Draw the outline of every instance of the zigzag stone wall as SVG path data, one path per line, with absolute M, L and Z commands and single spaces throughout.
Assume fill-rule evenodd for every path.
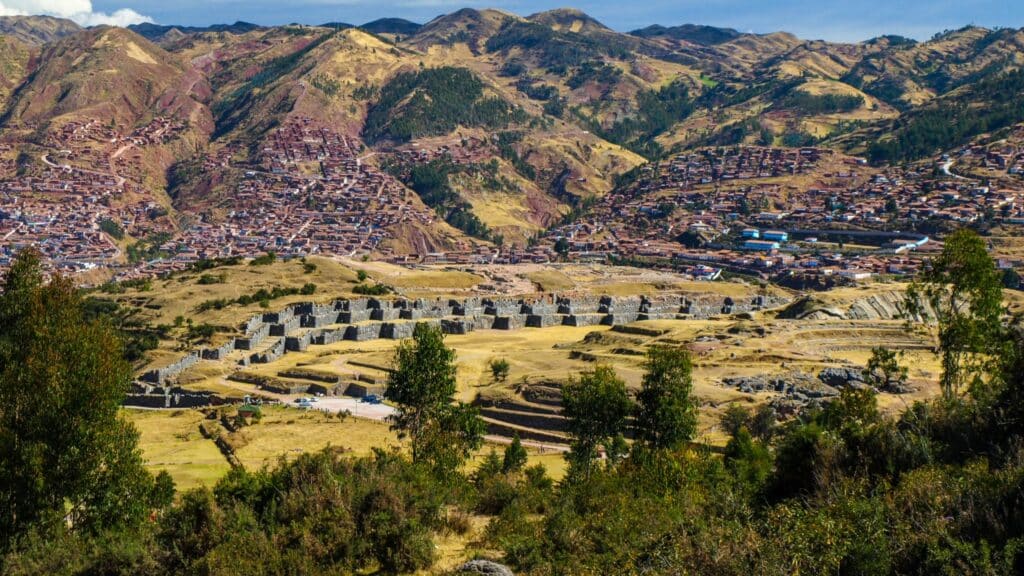
M 439 327 L 446 334 L 463 334 L 482 329 L 512 330 L 527 327 L 620 325 L 642 320 L 667 319 L 704 319 L 723 314 L 743 313 L 786 304 L 787 299 L 762 295 L 741 299 L 711 294 L 682 296 L 670 294 L 653 296 L 625 296 L 564 295 L 535 298 L 486 298 L 474 297 L 463 299 L 397 299 L 361 298 L 340 300 L 327 304 L 302 303 L 249 318 L 240 328 L 241 334 L 218 347 L 194 350 L 168 366 L 148 371 L 138 377 L 140 383 L 163 384 L 174 379 L 201 360 L 224 360 L 234 350 L 253 351 L 269 337 L 278 337 L 277 341 L 264 351 L 241 355 L 238 365 L 273 362 L 289 351 L 302 351 L 313 345 L 326 345 L 344 340 L 363 341 L 380 338 L 399 339 L 411 337 L 416 323 L 423 322 Z

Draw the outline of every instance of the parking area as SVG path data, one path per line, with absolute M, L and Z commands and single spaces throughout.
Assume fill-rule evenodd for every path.
M 360 401 L 359 399 L 347 397 L 318 397 L 309 409 L 333 413 L 348 411 L 354 416 L 381 421 L 385 420 L 395 412 L 394 408 L 385 404 L 374 404 Z M 298 407 L 293 398 L 286 403 L 293 407 Z

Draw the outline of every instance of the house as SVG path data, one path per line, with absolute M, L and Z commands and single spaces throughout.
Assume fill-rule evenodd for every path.
M 871 278 L 872 274 L 870 271 L 850 269 L 839 270 L 838 274 L 839 276 L 847 279 L 856 280 L 863 280 Z
M 766 240 L 776 241 L 781 242 L 788 242 L 788 233 L 784 231 L 774 230 L 767 230 L 762 233 L 762 237 Z
M 746 240 L 743 247 L 748 250 L 771 251 L 778 250 L 780 246 L 779 242 L 755 240 Z
M 750 238 L 757 239 L 760 237 L 760 231 L 755 228 L 744 228 L 741 233 L 742 237 L 746 238 Z

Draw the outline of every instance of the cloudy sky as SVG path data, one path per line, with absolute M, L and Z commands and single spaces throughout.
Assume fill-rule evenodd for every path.
M 654 23 L 666 25 L 693 23 L 732 27 L 744 31 L 763 32 L 786 30 L 803 37 L 845 41 L 860 41 L 886 32 L 924 39 L 939 31 L 967 25 L 1024 27 L 1024 0 L 867 0 L 845 1 L 811 0 L 652 0 L 624 3 L 620 0 L 577 0 L 575 5 L 615 29 L 626 31 Z M 499 8 L 525 15 L 538 11 L 566 5 L 568 0 L 499 0 L 478 2 L 474 0 L 0 0 L 0 14 L 44 13 L 68 17 L 86 25 L 105 23 L 126 24 L 143 21 L 153 21 L 163 24 L 203 25 L 243 20 L 261 24 L 345 22 L 358 24 L 384 16 L 397 16 L 421 22 L 465 6 Z

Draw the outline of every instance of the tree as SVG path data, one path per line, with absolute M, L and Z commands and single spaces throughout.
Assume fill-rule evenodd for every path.
M 637 439 L 654 448 L 675 448 L 692 439 L 696 433 L 697 419 L 696 407 L 692 398 L 692 361 L 686 349 L 661 346 L 652 346 L 647 353 L 646 370 L 638 397 L 636 420 Z
M 393 428 L 399 431 L 401 437 L 410 437 L 413 460 L 427 462 L 442 472 L 454 470 L 481 444 L 484 428 L 475 408 L 460 402 L 455 404 L 456 380 L 455 351 L 445 346 L 440 328 L 421 323 L 416 325 L 412 339 L 403 341 L 396 349 L 394 367 L 388 379 L 384 396 L 397 404 L 397 411 L 393 418 Z
M 732 437 L 735 437 L 741 429 L 748 428 L 751 420 L 751 412 L 746 408 L 734 403 L 726 407 L 726 408 L 719 417 L 720 425 L 724 431 Z
M 908 375 L 908 368 L 899 365 L 897 353 L 880 346 L 872 348 L 872 354 L 866 366 L 862 372 L 865 382 L 877 389 L 884 390 L 892 390 L 902 387 L 906 382 Z
M 1003 286 L 1009 289 L 1020 289 L 1022 286 L 1022 282 L 1020 274 L 1012 268 L 1008 268 L 1003 271 L 1002 278 Z
M 949 399 L 958 395 L 962 387 L 979 383 L 984 374 L 989 372 L 991 362 L 1003 340 L 999 335 L 1002 330 L 1001 317 L 1003 312 L 1001 278 L 980 237 L 973 231 L 962 229 L 950 235 L 946 240 L 941 254 L 932 260 L 908 289 L 904 301 L 905 312 L 911 317 L 933 318 L 938 323 L 938 347 L 942 356 L 943 372 L 940 381 L 944 397 Z
M 568 420 L 568 429 L 573 438 L 570 455 L 571 473 L 589 476 L 593 461 L 598 456 L 598 446 L 608 446 L 613 439 L 624 432 L 627 418 L 633 409 L 633 403 L 629 397 L 624 383 L 609 366 L 598 366 L 593 371 L 583 372 L 578 380 L 574 380 L 565 386 L 563 392 L 563 413 Z
M 153 480 L 144 467 L 138 445 L 138 432 L 118 414 L 132 374 L 115 331 L 104 321 L 86 319 L 78 290 L 69 279 L 56 275 L 48 284 L 43 281 L 39 254 L 31 249 L 20 253 L 6 276 L 0 301 L 0 549 L 31 528 L 50 530 L 66 526 L 76 531 L 129 526 L 140 521 L 150 506 Z
M 501 469 L 503 473 L 517 472 L 523 469 L 527 463 L 528 457 L 527 451 L 522 444 L 517 432 L 511 442 L 506 448 L 503 455 Z
M 504 382 L 508 377 L 510 369 L 510 363 L 505 359 L 492 359 L 489 363 L 489 367 L 492 373 L 493 380 L 500 382 Z
M 763 444 L 753 439 L 752 434 L 743 426 L 736 433 L 726 445 L 724 456 L 727 465 L 744 484 L 756 487 L 763 485 L 771 474 L 772 461 L 770 452 Z

